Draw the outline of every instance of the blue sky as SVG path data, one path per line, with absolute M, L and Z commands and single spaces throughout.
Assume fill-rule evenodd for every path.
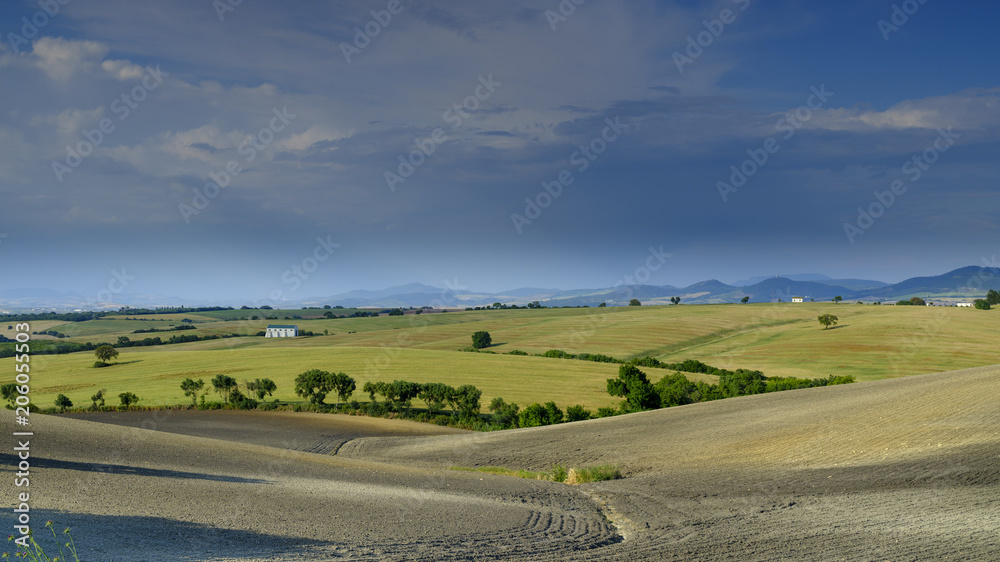
M 755 275 L 804 272 L 895 281 L 969 265 L 995 264 L 1000 244 L 997 154 L 1000 150 L 1000 49 L 995 28 L 1000 6 L 973 1 L 745 1 L 478 2 L 416 1 L 332 2 L 126 1 L 51 0 L 48 15 L 38 2 L 5 2 L 0 9 L 0 259 L 4 273 L 0 288 L 39 287 L 97 295 L 118 272 L 128 272 L 127 292 L 198 299 L 303 298 L 412 282 L 494 291 L 524 286 L 571 288 L 611 286 L 643 265 L 653 248 L 672 255 L 647 282 L 680 286 L 710 278 L 730 281 Z

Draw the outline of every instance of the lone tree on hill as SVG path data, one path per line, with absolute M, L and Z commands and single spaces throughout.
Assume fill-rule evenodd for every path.
M 741 299 L 741 303 L 746 304 L 749 302 L 750 298 L 749 296 L 745 296 Z
M 641 302 L 638 299 L 634 298 L 630 300 L 629 305 L 630 306 L 641 306 Z
M 472 334 L 473 349 L 480 349 L 485 348 L 491 345 L 492 341 L 491 337 L 489 333 L 485 331 L 478 331 Z
M 843 300 L 842 296 L 835 296 L 832 301 L 838 304 Z
M 824 326 L 824 329 L 828 329 L 830 327 L 834 325 L 838 322 L 837 316 L 829 314 L 823 314 L 818 317 L 819 323 Z
M 103 366 L 107 365 L 110 360 L 118 357 L 119 353 L 114 347 L 108 344 L 104 344 L 96 348 L 94 353 L 97 358 L 99 363 Z
M 912 297 L 910 300 L 911 305 L 920 306 L 926 306 L 926 304 L 925 300 L 919 297 Z

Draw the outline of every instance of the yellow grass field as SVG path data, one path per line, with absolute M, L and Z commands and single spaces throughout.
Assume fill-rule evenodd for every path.
M 96 389 L 107 389 L 112 404 L 124 390 L 138 394 L 144 404 L 185 403 L 179 384 L 186 377 L 209 379 L 225 372 L 239 380 L 268 377 L 278 384 L 277 398 L 298 403 L 292 382 L 297 374 L 313 368 L 346 373 L 358 381 L 357 400 L 368 400 L 359 390 L 365 381 L 402 379 L 420 382 L 442 382 L 453 385 L 473 384 L 482 390 L 484 408 L 495 395 L 522 406 L 552 400 L 562 407 L 578 403 L 592 409 L 617 402 L 605 393 L 605 380 L 616 375 L 617 365 L 571 360 L 502 355 L 517 348 L 532 354 L 556 348 L 572 353 L 600 353 L 623 359 L 649 355 L 668 362 L 696 359 L 717 367 L 759 369 L 769 376 L 824 377 L 828 375 L 852 375 L 862 381 L 942 371 L 1000 363 L 1000 347 L 995 343 L 1000 312 L 940 307 L 877 306 L 840 303 L 657 306 L 614 308 L 469 311 L 373 318 L 298 320 L 220 321 L 192 314 L 158 315 L 141 320 L 105 319 L 76 323 L 33 322 L 32 330 L 54 329 L 77 336 L 65 341 L 115 342 L 120 334 L 135 340 L 159 335 L 164 340 L 175 334 L 256 333 L 270 323 L 291 323 L 323 335 L 290 339 L 249 337 L 150 347 L 122 348 L 116 366 L 95 370 L 93 353 L 33 357 L 33 400 L 47 407 L 59 392 L 67 395 L 77 406 L 85 406 Z M 491 332 L 495 354 L 458 352 L 471 344 L 470 334 L 480 329 Z M 132 329 L 177 325 L 184 316 L 196 321 L 197 330 L 132 335 Z M 839 323 L 833 329 L 822 330 L 816 316 L 827 313 L 838 315 Z M 1 359 L 0 381 L 13 378 L 13 359 Z M 668 371 L 646 369 L 653 381 Z

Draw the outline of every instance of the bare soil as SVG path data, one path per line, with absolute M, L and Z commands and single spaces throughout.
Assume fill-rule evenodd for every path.
M 47 518 L 72 528 L 85 560 L 327 560 L 337 558 L 383 560 L 999 560 L 1000 549 L 1000 366 L 742 398 L 577 423 L 491 433 L 452 432 L 444 428 L 384 420 L 282 413 L 174 412 L 164 421 L 145 411 L 106 419 L 122 426 L 51 416 L 32 417 L 32 522 L 39 531 Z M 626 474 L 622 480 L 574 486 L 447 469 L 452 466 L 501 466 L 539 471 L 558 463 L 573 467 L 613 462 Z M 3 480 L 12 499 L 15 457 L 3 450 Z M 14 426 L 11 411 L 0 414 L 6 427 Z

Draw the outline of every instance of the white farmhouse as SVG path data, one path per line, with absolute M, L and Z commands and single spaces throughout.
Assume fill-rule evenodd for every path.
M 280 337 L 298 337 L 298 330 L 297 325 L 268 325 L 265 334 L 265 338 Z
M 964 302 L 960 302 L 955 305 L 958 307 L 973 307 L 973 303 Z
M 800 303 L 804 302 L 804 297 L 793 297 L 792 300 L 793 303 Z

